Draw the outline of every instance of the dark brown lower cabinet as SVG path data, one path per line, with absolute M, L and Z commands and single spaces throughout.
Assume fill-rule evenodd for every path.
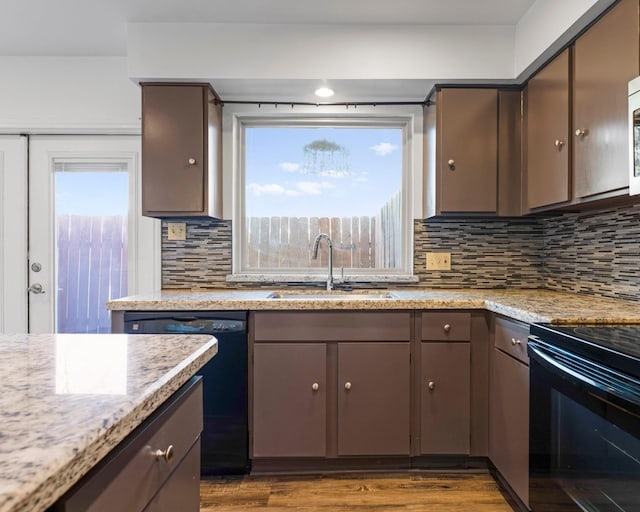
M 408 455 L 410 447 L 410 375 L 409 366 L 410 350 L 409 343 L 395 343 L 374 342 L 370 343 L 338 343 L 338 455 Z
M 202 388 L 201 377 L 194 377 L 180 389 L 150 417 L 124 440 L 92 470 L 51 507 L 50 512 L 107 512 L 119 510 L 136 511 L 161 511 L 178 510 L 186 512 L 199 512 L 200 450 L 200 435 L 203 426 L 202 413 Z M 167 450 L 169 446 L 173 447 L 173 457 L 166 459 L 152 455 L 157 450 Z
M 528 505 L 528 493 L 529 411 L 529 370 L 528 365 L 494 347 L 491 359 L 490 390 L 490 419 L 489 452 L 491 461 L 523 502 Z
M 410 342 L 318 342 L 300 343 L 294 342 L 272 343 L 254 344 L 252 458 L 316 457 L 386 455 L 410 455 Z
M 466 342 L 422 342 L 421 350 L 421 454 L 470 454 L 470 344 Z
M 326 345 L 322 343 L 264 343 L 254 345 L 253 418 L 253 457 L 323 457 L 326 452 Z
M 143 512 L 191 511 L 198 511 L 200 507 L 200 454 L 201 448 L 200 439 L 192 448 L 172 476 L 159 491 Z

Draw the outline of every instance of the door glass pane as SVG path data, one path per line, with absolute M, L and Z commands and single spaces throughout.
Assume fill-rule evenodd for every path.
M 56 166 L 55 178 L 56 286 L 56 333 L 91 333 L 110 332 L 110 315 L 105 306 L 108 300 L 127 295 L 127 253 L 128 175 L 126 168 L 102 170 L 98 164 Z

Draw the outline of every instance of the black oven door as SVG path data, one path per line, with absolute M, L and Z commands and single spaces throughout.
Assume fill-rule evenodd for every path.
M 629 377 L 568 353 L 532 337 L 529 342 L 530 369 L 530 507 L 534 512 L 551 511 L 557 512 L 572 511 L 592 512 L 599 511 L 640 511 L 640 383 Z

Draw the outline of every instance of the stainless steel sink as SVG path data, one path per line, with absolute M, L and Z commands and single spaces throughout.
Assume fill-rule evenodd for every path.
M 273 299 L 300 300 L 355 300 L 378 299 L 385 299 L 394 298 L 393 294 L 386 290 L 359 290 L 355 291 L 335 290 L 330 291 L 322 290 L 280 290 L 269 294 L 266 298 Z

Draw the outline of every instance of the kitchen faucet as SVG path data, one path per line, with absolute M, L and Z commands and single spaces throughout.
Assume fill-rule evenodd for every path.
M 315 239 L 313 249 L 312 259 L 317 259 L 318 255 L 318 250 L 320 241 L 322 238 L 326 239 L 328 247 L 328 275 L 326 283 L 326 290 L 329 291 L 333 290 L 334 285 L 333 280 L 333 253 L 332 255 L 333 244 L 329 236 L 324 233 L 319 233 Z

